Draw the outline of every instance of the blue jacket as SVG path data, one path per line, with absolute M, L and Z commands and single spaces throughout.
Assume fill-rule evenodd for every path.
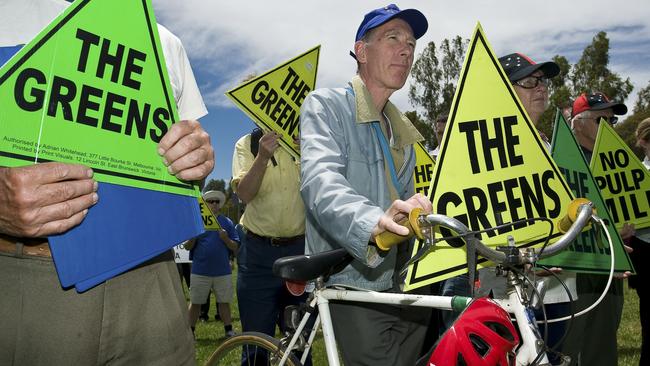
M 342 247 L 346 248 L 356 260 L 341 272 L 331 277 L 329 283 L 345 284 L 372 290 L 383 291 L 393 287 L 392 278 L 396 261 L 397 247 L 392 248 L 388 253 L 379 253 L 375 246 L 368 245 L 371 233 L 381 216 L 395 198 L 407 199 L 414 194 L 413 171 L 415 163 L 413 144 L 422 140 L 422 136 L 402 113 L 389 100 L 383 112 L 391 122 L 394 137 L 391 141 L 391 151 L 402 159 L 404 163 L 396 167 L 400 189 L 393 184 L 387 169 L 379 139 L 372 125 L 379 122 L 379 113 L 375 108 L 369 93 L 360 77 L 355 76 L 347 88 L 319 89 L 308 95 L 301 108 L 301 192 L 306 210 L 306 254 L 315 253 Z

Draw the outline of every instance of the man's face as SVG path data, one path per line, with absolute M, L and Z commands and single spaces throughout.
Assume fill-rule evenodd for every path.
M 600 119 L 604 117 L 606 120 L 615 115 L 610 107 L 609 109 L 597 111 L 586 111 L 574 117 L 572 124 L 574 133 L 580 144 L 584 147 L 592 151 L 594 146 L 599 126 Z
M 218 199 L 207 199 L 209 200 L 205 200 L 211 212 L 215 214 L 218 212 L 221 206 L 221 201 Z
M 360 66 L 360 71 L 367 85 L 383 89 L 397 90 L 402 88 L 409 74 L 413 61 L 416 42 L 411 28 L 403 19 L 395 18 L 372 30 L 367 41 L 358 41 L 355 45 L 355 49 Z
M 548 89 L 545 82 L 541 80 L 537 80 L 537 86 L 530 88 L 526 88 L 520 85 L 534 85 L 535 78 L 543 78 L 544 76 L 543 72 L 538 69 L 535 73 L 514 83 L 514 88 L 525 109 L 535 125 L 536 125 L 541 115 L 546 109 L 548 105 Z

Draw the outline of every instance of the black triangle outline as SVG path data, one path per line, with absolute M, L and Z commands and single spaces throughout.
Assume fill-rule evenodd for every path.
M 266 123 L 264 121 L 260 116 L 251 110 L 248 106 L 235 96 L 236 92 L 252 83 L 264 78 L 266 76 L 306 56 L 316 50 L 316 68 L 313 81 L 314 89 L 316 88 L 316 80 L 318 72 L 318 68 L 320 52 L 320 44 L 287 61 L 266 72 L 261 75 L 242 84 L 231 90 L 226 93 L 228 95 L 239 103 L 237 107 L 241 106 L 251 115 L 255 116 L 258 122 L 262 123 L 267 129 L 272 131 L 274 129 Z M 287 143 L 283 140 L 279 138 L 279 143 L 293 153 L 298 157 L 300 156 L 300 151 L 295 150 L 295 148 Z M 298 114 L 299 119 L 300 114 Z
M 499 74 L 500 78 L 506 86 L 511 97 L 525 121 L 527 126 L 534 135 L 538 133 L 534 128 L 532 122 L 528 119 L 527 115 L 515 96 L 512 88 L 508 87 L 509 81 L 498 65 L 498 62 L 491 53 L 482 31 L 479 27 L 469 50 L 467 63 L 465 70 L 458 85 L 458 95 L 452 108 L 450 119 L 450 129 L 454 124 L 458 107 L 465 83 L 468 74 L 473 60 L 473 55 L 479 41 L 486 50 L 492 63 Z M 409 287 L 439 276 L 467 268 L 467 263 L 437 271 L 426 275 L 416 276 L 418 266 L 420 262 L 418 261 L 413 264 L 409 279 Z M 574 196 L 567 186 L 563 176 L 555 167 L 549 153 L 545 153 L 545 147 L 541 143 L 539 139 L 535 139 L 536 142 L 555 174 L 559 179 L 566 192 L 570 197 Z M 439 181 L 439 175 L 442 170 L 442 166 L 445 156 L 440 154 L 436 164 L 440 164 L 441 168 L 436 168 L 434 178 L 431 185 L 429 201 L 431 201 L 432 196 L 436 186 Z M 516 245 L 520 248 L 524 248 L 534 246 L 545 241 L 545 238 L 532 241 L 522 245 Z M 450 134 L 446 134 L 440 152 L 446 151 L 447 146 Z M 488 262 L 486 258 L 478 257 L 477 264 Z M 422 248 L 423 244 L 421 241 L 415 252 Z M 557 233 L 551 236 L 551 239 L 561 235 Z
M 0 86 L 37 52 L 42 46 L 80 12 L 91 0 L 81 0 L 77 5 L 73 8 L 31 48 L 14 63 L 4 74 L 0 75 Z M 149 33 L 149 38 L 152 44 L 152 48 L 163 90 L 169 114 L 173 116 L 171 103 L 168 90 L 164 78 L 160 58 L 156 44 L 152 25 L 151 23 L 146 0 L 142 0 L 143 7 L 145 18 Z M 102 174 L 139 181 L 170 186 L 178 188 L 193 190 L 195 187 L 191 184 L 185 184 L 144 177 L 137 176 L 105 169 L 93 168 L 93 171 Z M 4 151 L 0 151 L 0 156 L 31 162 L 34 162 L 35 156 L 22 155 Z M 43 159 L 38 160 L 42 162 L 51 162 L 51 160 Z

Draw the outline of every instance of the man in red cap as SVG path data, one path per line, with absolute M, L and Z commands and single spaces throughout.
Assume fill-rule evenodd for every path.
M 619 279 L 613 279 L 608 292 L 599 305 L 591 311 L 584 315 L 575 319 L 565 347 L 568 354 L 580 365 L 617 365 L 617 330 L 620 322 L 623 306 L 623 282 Z M 580 145 L 587 161 L 591 160 L 599 125 L 604 120 L 613 125 L 618 121 L 616 115 L 623 115 L 627 113 L 627 108 L 624 104 L 611 101 L 605 94 L 598 92 L 587 94 L 582 94 L 573 103 L 571 126 L 576 139 Z M 576 280 L 578 296 L 575 312 L 581 311 L 595 302 L 600 296 L 608 280 L 607 275 L 587 274 L 579 273 Z M 626 224 L 619 234 L 625 241 L 634 235 L 634 229 L 632 225 Z
M 306 210 L 306 253 L 316 253 L 343 247 L 355 258 L 352 263 L 329 279 L 328 284 L 340 284 L 376 291 L 399 291 L 400 280 L 397 275 L 402 264 L 401 255 L 410 256 L 409 245 L 405 243 L 392 248 L 381 248 L 376 244 L 376 236 L 385 231 L 407 236 L 409 230 L 396 223 L 417 206 L 431 212 L 431 203 L 422 195 L 414 195 L 413 172 L 415 160 L 413 145 L 423 138 L 412 124 L 389 100 L 391 94 L 403 87 L 412 66 L 416 42 L 426 31 L 428 24 L 424 15 L 416 9 L 401 10 L 393 4 L 368 12 L 356 33 L 353 56 L 357 61 L 358 73 L 345 88 L 315 90 L 305 99 L 301 111 L 301 192 Z M 334 330 L 345 365 L 413 365 L 420 351 L 428 322 L 430 310 L 379 304 L 332 301 L 331 309 Z

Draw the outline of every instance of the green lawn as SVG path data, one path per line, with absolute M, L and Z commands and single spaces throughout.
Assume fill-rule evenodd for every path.
M 641 333 L 639 321 L 638 298 L 635 291 L 627 288 L 626 286 L 624 311 L 621 324 L 618 333 L 619 355 L 619 366 L 636 366 L 639 362 L 640 353 Z M 210 355 L 224 339 L 224 331 L 222 322 L 215 322 L 214 317 L 215 308 L 214 303 L 214 298 L 211 298 L 212 306 L 210 316 L 210 320 L 206 323 L 198 321 L 196 329 L 196 351 L 197 361 L 199 365 L 203 365 Z M 322 342 L 316 343 L 313 353 L 314 366 L 327 365 L 326 356 Z M 241 332 L 238 310 L 235 303 L 232 307 L 234 328 L 237 332 Z

